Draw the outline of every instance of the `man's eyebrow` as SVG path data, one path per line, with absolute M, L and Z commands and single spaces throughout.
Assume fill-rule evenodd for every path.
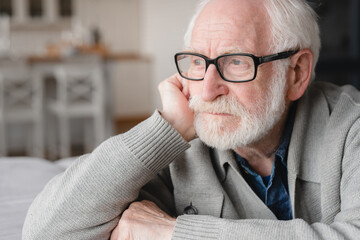
M 228 47 L 230 48 L 225 48 L 218 51 L 218 55 L 228 54 L 237 53 L 250 53 L 249 51 L 244 49 L 240 47 Z
M 191 47 L 188 47 L 184 49 L 183 52 L 187 52 L 200 54 L 204 55 L 203 54 L 201 51 L 197 50 L 196 49 Z

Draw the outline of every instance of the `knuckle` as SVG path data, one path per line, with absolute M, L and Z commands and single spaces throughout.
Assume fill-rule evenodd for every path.
M 143 203 L 145 205 L 151 206 L 155 206 L 157 205 L 153 202 L 148 200 L 144 200 L 140 203 Z
M 127 239 L 124 237 L 129 235 L 128 234 L 130 231 L 130 226 L 132 226 L 128 223 L 130 222 L 125 221 L 121 221 L 121 219 L 118 225 L 118 230 L 119 236 L 118 234 L 118 239 Z
M 141 202 L 134 202 L 130 204 L 129 209 L 137 208 L 141 206 L 142 205 Z
M 131 219 L 132 215 L 132 211 L 131 210 L 128 210 L 124 211 L 121 217 L 119 222 L 123 222 L 128 220 Z
M 134 220 L 131 214 L 123 214 L 123 215 L 119 221 L 118 225 L 119 231 L 120 232 L 125 232 L 129 230 L 133 226 Z
M 167 80 L 160 82 L 158 86 L 158 90 L 160 91 L 164 89 L 167 83 Z

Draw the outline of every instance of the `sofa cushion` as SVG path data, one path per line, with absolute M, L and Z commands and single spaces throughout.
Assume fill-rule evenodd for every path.
M 64 171 L 64 167 L 53 163 L 43 159 L 23 157 L 18 157 L 14 158 L 0 158 L 0 239 L 15 240 L 21 239 L 21 233 L 24 220 L 28 209 L 31 203 L 38 193 L 41 191 L 48 181 L 56 175 Z

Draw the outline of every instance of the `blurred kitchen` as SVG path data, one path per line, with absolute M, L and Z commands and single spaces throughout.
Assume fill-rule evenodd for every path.
M 93 150 L 95 146 L 112 135 L 123 132 L 149 116 L 155 109 L 160 107 L 160 101 L 157 92 L 158 83 L 175 72 L 173 61 L 174 52 L 181 50 L 183 45 L 183 36 L 188 20 L 195 8 L 196 1 L 133 0 L 0 0 L 0 156 L 34 156 L 53 160 L 82 154 Z
M 101 141 L 113 135 L 123 132 L 149 116 L 157 108 L 161 107 L 157 89 L 158 83 L 175 72 L 173 54 L 183 48 L 183 36 L 190 17 L 194 11 L 197 1 L 191 0 L 174 1 L 160 0 L 0 0 L 0 156 L 35 156 L 53 160 L 81 154 L 92 151 Z M 320 15 L 320 21 L 323 46 L 317 70 L 318 79 L 342 85 L 349 83 L 360 87 L 359 59 L 360 55 L 360 9 L 358 0 L 328 1 L 308 0 Z

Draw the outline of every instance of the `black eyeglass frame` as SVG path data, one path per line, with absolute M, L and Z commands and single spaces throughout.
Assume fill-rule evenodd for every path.
M 229 82 L 233 82 L 237 83 L 242 82 L 248 82 L 252 81 L 256 78 L 257 74 L 258 66 L 264 63 L 287 58 L 299 52 L 299 49 L 295 50 L 291 50 L 265 56 L 258 57 L 254 55 L 245 53 L 234 53 L 221 55 L 213 59 L 211 59 L 201 54 L 195 53 L 186 52 L 182 52 L 176 53 L 174 57 L 176 66 L 179 73 L 183 78 L 194 81 L 201 81 L 205 78 L 205 74 L 210 64 L 214 64 L 215 65 L 218 72 L 222 79 Z M 217 63 L 219 58 L 226 57 L 227 56 L 247 56 L 252 58 L 254 62 L 254 66 L 255 70 L 253 78 L 248 80 L 242 80 L 238 81 L 234 80 L 229 80 L 225 78 L 221 72 Z M 189 78 L 183 75 L 180 70 L 177 59 L 177 57 L 183 55 L 191 55 L 195 56 L 200 57 L 205 60 L 206 66 L 205 70 L 204 77 L 200 79 L 195 79 Z

